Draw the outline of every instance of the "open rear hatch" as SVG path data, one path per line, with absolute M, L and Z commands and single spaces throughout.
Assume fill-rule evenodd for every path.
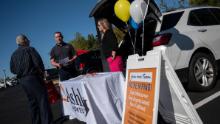
M 121 21 L 121 20 L 117 18 L 114 12 L 114 6 L 117 1 L 118 0 L 100 0 L 95 6 L 91 12 L 89 16 L 92 17 L 96 18 L 95 19 L 96 21 L 96 19 L 105 17 L 106 18 L 113 24 L 118 27 L 121 28 L 125 27 L 125 23 Z M 155 0 L 150 0 L 149 4 L 149 8 L 146 18 L 152 18 L 158 21 L 160 21 L 160 19 L 159 19 L 162 14 L 161 13 L 157 5 L 154 1 Z M 147 3 L 147 0 L 144 1 Z M 130 2 L 132 1 L 130 0 L 129 0 Z
M 96 27 L 97 27 L 97 22 L 99 18 L 104 18 L 108 19 L 109 22 L 122 31 L 128 30 L 126 31 L 128 32 L 124 32 L 124 39 L 119 41 L 119 45 L 122 40 L 123 43 L 119 49 L 119 53 L 123 56 L 124 61 L 126 62 L 127 57 L 132 54 L 134 54 L 134 47 L 132 47 L 132 40 L 134 44 L 134 38 L 136 41 L 135 49 L 137 54 L 141 55 L 145 55 L 146 51 L 151 50 L 152 48 L 152 42 L 155 35 L 155 33 L 156 27 L 158 22 L 160 22 L 161 12 L 154 0 L 150 0 L 149 3 L 148 10 L 147 14 L 144 21 L 144 35 L 142 35 L 142 27 L 135 31 L 131 28 L 128 28 L 125 22 L 121 21 L 115 14 L 114 9 L 115 3 L 119 0 L 99 0 L 95 6 L 92 10 L 89 16 L 94 18 Z M 100 42 L 101 37 L 100 33 L 97 28 L 96 28 L 98 37 L 98 38 Z M 133 0 L 127 0 L 131 3 L 132 3 Z M 143 0 L 147 3 L 148 3 L 148 0 Z M 142 40 L 142 36 L 144 36 L 144 40 Z M 142 47 L 142 44 L 144 44 L 144 47 Z M 144 43 L 141 42 L 144 41 Z M 130 37 L 129 35 L 130 32 Z

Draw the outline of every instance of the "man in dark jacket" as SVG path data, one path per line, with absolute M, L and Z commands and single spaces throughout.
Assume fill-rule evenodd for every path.
M 11 57 L 10 66 L 11 72 L 17 75 L 17 77 L 27 96 L 29 101 L 29 106 L 31 110 L 32 124 L 53 124 L 52 119 L 52 115 L 50 106 L 48 100 L 48 96 L 47 91 L 44 85 L 44 79 L 43 81 L 44 73 L 44 66 L 41 58 L 37 51 L 32 47 L 29 46 L 29 42 L 28 38 L 24 35 L 20 35 L 16 37 L 16 42 L 18 45 L 18 47 L 14 52 Z
M 77 76 L 77 72 L 75 67 L 75 63 L 76 55 L 75 51 L 72 45 L 64 42 L 63 40 L 63 36 L 61 32 L 55 32 L 54 35 L 56 43 L 56 44 L 52 49 L 50 54 L 51 58 L 50 57 L 51 63 L 52 65 L 58 69 L 59 69 L 59 76 L 61 81 L 67 80 L 69 79 Z

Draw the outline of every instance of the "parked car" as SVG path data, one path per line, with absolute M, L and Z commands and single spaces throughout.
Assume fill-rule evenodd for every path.
M 46 69 L 45 71 L 46 75 L 45 73 L 46 77 L 46 80 L 50 81 L 48 80 L 50 80 L 54 81 L 52 80 L 59 80 L 58 71 L 58 69 L 54 68 L 49 68 L 51 69 Z
M 219 36 L 220 28 L 220 8 L 216 7 L 196 7 L 177 10 L 170 12 L 163 13 L 161 17 L 160 11 L 157 6 L 153 1 L 150 1 L 149 11 L 145 19 L 145 33 L 150 34 L 145 40 L 145 44 L 144 48 L 151 46 L 153 50 L 154 49 L 158 49 L 163 51 L 168 57 L 173 67 L 176 71 L 181 81 L 187 88 L 191 90 L 204 91 L 208 90 L 215 86 L 217 80 L 217 76 L 219 68 L 220 58 L 220 34 Z M 97 25 L 97 20 L 101 17 L 105 17 L 115 26 L 122 30 L 126 30 L 125 24 L 117 18 L 114 14 L 114 7 L 115 1 L 107 0 L 103 0 L 98 2 L 95 7 L 90 14 L 90 17 L 94 17 L 96 23 Z M 124 43 L 125 48 L 133 48 L 127 44 L 131 41 Z M 158 22 L 156 25 L 154 30 L 154 21 Z M 141 49 L 139 44 L 135 49 Z M 152 49 L 150 48 L 144 50 L 144 54 L 148 50 Z M 101 36 L 97 30 L 99 40 Z M 126 49 L 121 51 L 127 51 Z M 137 41 L 137 43 L 142 41 Z M 146 34 L 143 35 L 146 37 Z
M 89 16 L 92 17 L 94 17 L 96 28 L 97 26 L 97 21 L 101 18 L 106 18 L 112 24 L 113 24 L 112 28 L 116 27 L 121 30 L 124 34 L 125 37 L 124 38 L 119 44 L 121 44 L 119 50 L 120 51 L 116 51 L 121 54 L 125 63 L 126 63 L 127 56 L 133 54 L 133 47 L 131 43 L 131 38 L 134 42 L 135 30 L 133 30 L 130 27 L 128 32 L 128 28 L 127 24 L 122 21 L 118 18 L 117 17 L 114 12 L 114 6 L 117 1 L 118 0 L 99 0 L 95 6 L 92 10 Z M 148 30 L 145 30 L 145 35 L 146 41 L 144 47 L 143 53 L 147 53 L 145 52 L 153 47 L 151 47 L 151 42 L 153 38 L 155 30 L 157 23 L 157 21 L 160 21 L 159 17 L 161 16 L 161 13 L 158 6 L 157 5 L 154 1 L 155 0 L 150 0 L 149 5 L 148 13 L 147 13 L 145 21 L 145 26 L 146 26 Z M 138 39 L 137 37 L 136 48 L 135 46 L 136 53 L 140 54 L 141 56 L 142 52 L 142 45 L 141 47 L 142 42 L 137 40 L 142 39 L 141 38 L 142 34 L 142 28 L 139 28 L 139 29 L 136 34 L 137 34 Z M 97 32 L 97 38 L 100 42 L 101 40 L 101 34 L 98 29 Z M 103 63 L 103 70 L 106 71 L 108 70 L 108 67 L 106 63 Z M 145 0 L 143 1 L 147 2 L 147 0 Z M 130 2 L 133 0 L 129 0 Z
M 59 87 L 59 78 L 58 69 L 56 68 L 49 68 L 51 69 L 46 69 L 45 72 L 45 81 L 47 88 L 49 84 L 49 86 L 52 85 L 47 83 L 51 83 L 52 81 L 52 83 L 57 89 L 58 91 Z
M 186 84 L 189 89 L 203 91 L 208 90 L 213 87 L 216 83 L 217 75 L 219 67 L 220 53 L 220 34 L 219 36 L 220 28 L 220 8 L 216 7 L 195 7 L 164 13 L 161 18 L 162 22 L 158 23 L 156 32 L 159 32 L 156 36 L 153 41 L 153 45 L 154 49 L 159 49 L 163 51 L 168 57 L 172 65 L 177 72 L 180 78 L 184 82 L 189 82 Z
M 0 82 L 0 88 L 5 88 L 5 86 L 4 82 Z
M 77 57 L 75 61 L 76 67 L 76 68 L 79 72 L 79 74 L 85 74 L 95 72 L 99 72 L 103 71 L 102 66 L 101 55 L 99 50 L 87 51 L 78 50 L 77 53 L 78 56 Z
M 0 88 L 5 88 L 14 86 L 18 84 L 18 81 L 16 77 L 11 77 L 10 79 L 8 76 L 4 82 L 4 79 L 1 79 L 0 82 Z

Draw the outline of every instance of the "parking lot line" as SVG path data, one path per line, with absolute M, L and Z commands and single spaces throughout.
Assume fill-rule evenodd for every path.
M 202 100 L 195 104 L 194 103 L 194 108 L 197 109 L 211 101 L 215 99 L 220 96 L 220 91 L 219 91 L 214 94 Z

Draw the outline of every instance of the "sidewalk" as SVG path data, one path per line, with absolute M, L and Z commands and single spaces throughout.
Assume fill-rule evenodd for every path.
M 4 89 L 0 89 L 0 123 L 3 124 L 31 124 L 31 122 L 30 111 L 29 111 L 27 98 L 23 90 L 20 85 L 16 85 L 18 86 L 11 87 Z M 77 121 L 79 120 L 63 120 L 61 117 L 61 105 L 58 101 L 58 103 L 51 105 L 51 107 L 53 114 L 54 120 L 56 123 L 57 124 L 82 124 L 84 123 Z

